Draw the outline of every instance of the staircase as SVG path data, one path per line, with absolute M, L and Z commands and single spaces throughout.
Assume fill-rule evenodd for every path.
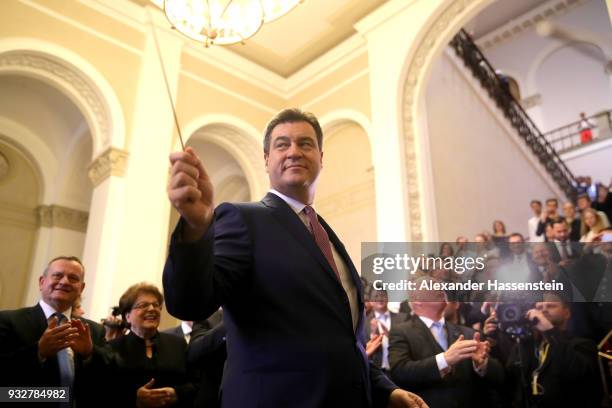
M 538 159 L 555 182 L 568 198 L 576 200 L 575 178 L 551 144 L 544 136 L 521 106 L 519 102 L 514 99 L 506 86 L 469 35 L 465 30 L 461 30 L 453 39 L 450 45 L 466 66 L 478 80 L 529 148 Z

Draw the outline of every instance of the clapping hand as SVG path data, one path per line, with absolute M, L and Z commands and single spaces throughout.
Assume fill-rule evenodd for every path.
M 49 322 L 47 329 L 43 333 L 38 342 L 38 353 L 41 358 L 45 359 L 55 355 L 58 351 L 71 346 L 74 338 L 79 336 L 78 329 L 74 327 L 69 323 L 58 325 L 58 317 L 52 317 Z
M 473 340 L 477 342 L 477 347 L 476 351 L 472 354 L 472 359 L 477 369 L 483 368 L 487 364 L 490 350 L 490 345 L 488 341 L 481 341 L 481 337 L 479 332 L 474 332 Z

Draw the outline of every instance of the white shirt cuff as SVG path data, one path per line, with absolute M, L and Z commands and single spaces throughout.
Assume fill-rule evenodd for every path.
M 449 367 L 449 366 L 444 356 L 444 353 L 440 353 L 435 356 L 435 357 L 438 368 L 440 372 L 441 372 Z

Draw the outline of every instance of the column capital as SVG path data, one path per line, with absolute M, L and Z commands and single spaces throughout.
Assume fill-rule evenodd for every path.
M 85 233 L 87 228 L 89 214 L 86 212 L 70 208 L 57 205 L 42 205 L 37 208 L 39 226 L 48 228 L 57 227 Z
M 123 177 L 125 170 L 129 153 L 123 150 L 111 147 L 110 147 L 96 158 L 88 167 L 88 175 L 95 187 L 97 186 L 110 176 L 116 176 Z

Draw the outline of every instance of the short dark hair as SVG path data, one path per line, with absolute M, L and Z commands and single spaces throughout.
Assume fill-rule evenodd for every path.
M 60 260 L 64 260 L 78 263 L 81 266 L 83 278 L 85 274 L 85 268 L 82 262 L 79 257 L 73 256 L 58 256 L 49 261 L 43 272 L 43 276 L 47 276 L 50 267 L 53 262 Z
M 557 198 L 548 198 L 546 201 L 547 205 L 550 202 L 554 202 L 556 206 L 557 205 L 558 207 L 558 202 Z
M 512 232 L 508 237 L 508 241 L 510 238 L 517 237 L 519 237 L 524 243 L 524 238 L 522 234 L 517 232 Z
M 554 296 L 561 304 L 564 308 L 569 309 L 570 309 L 570 301 L 565 293 L 560 291 L 547 291 L 542 294 L 542 301 L 546 301 L 546 296 Z
M 576 199 L 577 199 L 577 200 L 585 198 L 586 199 L 590 202 L 591 200 L 587 193 L 582 193 L 578 194 L 578 195 Z
M 161 306 L 163 305 L 164 299 L 163 295 L 159 289 L 153 284 L 145 282 L 140 282 L 129 287 L 122 295 L 119 301 L 119 310 L 125 322 L 126 320 L 126 316 L 132 309 L 139 295 L 145 293 L 154 295 Z
M 322 150 L 323 136 L 321 127 L 315 115 L 309 112 L 303 111 L 297 108 L 288 108 L 282 110 L 273 117 L 267 125 L 264 134 L 263 146 L 265 154 L 269 154 L 271 133 L 276 126 L 283 123 L 306 122 L 312 126 L 315 132 L 317 139 L 318 147 L 320 151 Z
M 559 224 L 563 224 L 567 226 L 569 226 L 567 222 L 564 218 L 559 217 L 553 220 L 552 220 L 551 224 L 554 228 L 554 225 Z
M 531 200 L 530 205 L 537 204 L 541 206 L 542 204 L 543 203 L 539 200 L 533 199 L 535 200 Z

